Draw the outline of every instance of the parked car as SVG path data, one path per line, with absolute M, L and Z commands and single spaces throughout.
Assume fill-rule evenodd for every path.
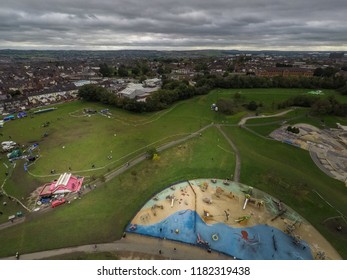
M 63 198 L 56 200 L 51 203 L 51 207 L 54 208 L 60 205 L 65 203 L 67 201 Z

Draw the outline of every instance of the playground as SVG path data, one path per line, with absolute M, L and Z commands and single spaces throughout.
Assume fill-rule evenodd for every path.
M 182 242 L 223 253 L 238 259 L 278 259 L 282 260 L 295 259 L 342 259 L 331 245 L 308 222 L 279 200 L 251 187 L 228 180 L 210 179 L 197 179 L 199 180 L 184 181 L 171 186 L 156 195 L 143 206 L 127 227 L 126 231 L 133 233 Z
M 312 125 L 299 123 L 294 126 L 298 129 L 297 133 L 293 133 L 289 132 L 286 125 L 272 132 L 269 136 L 274 139 L 309 151 L 313 160 L 320 169 L 329 176 L 346 183 L 347 185 L 347 153 L 346 151 L 347 147 L 346 132 L 342 129 L 320 129 Z

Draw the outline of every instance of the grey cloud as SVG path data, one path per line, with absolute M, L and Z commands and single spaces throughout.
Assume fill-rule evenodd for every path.
M 343 0 L 324 1 L 320 0 L 245 0 L 241 1 L 231 0 L 178 0 L 174 1 L 150 0 L 130 0 L 126 1 L 114 0 L 45 0 L 27 0 L 7 1 L 1 0 L 0 17 L 0 48 L 49 48 L 101 49 L 110 48 L 205 48 L 260 48 L 284 48 L 288 46 L 299 49 L 304 48 L 330 47 L 342 49 L 347 49 L 346 13 L 347 6 Z

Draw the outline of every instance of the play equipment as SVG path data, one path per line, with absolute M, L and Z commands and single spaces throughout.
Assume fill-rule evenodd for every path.
M 276 235 L 272 235 L 273 245 L 275 251 L 277 251 L 277 242 L 275 236 Z
M 247 231 L 245 230 L 241 230 L 241 234 L 235 233 L 235 234 L 240 236 L 242 240 L 248 244 L 249 245 L 254 245 L 259 243 L 260 241 L 259 237 L 254 235 L 252 238 L 249 238 L 249 235 Z
M 204 199 L 203 197 L 203 202 L 207 203 L 208 204 L 212 204 L 212 199 L 210 198 L 205 197 Z
M 134 224 L 132 224 L 131 226 L 130 224 L 129 230 L 131 231 L 135 231 L 137 228 L 138 227 Z
M 224 185 L 230 185 L 230 183 L 228 179 L 225 179 L 223 182 Z
M 250 219 L 251 216 L 246 215 L 242 217 L 239 217 L 239 218 L 235 220 L 235 222 L 240 223 L 244 221 L 248 221 L 246 220 Z
M 245 200 L 243 207 L 243 209 L 244 211 L 250 198 L 250 196 L 251 195 L 247 194 L 246 193 Z
M 197 243 L 202 245 L 207 246 L 209 247 L 209 243 L 201 238 L 199 233 L 197 233 L 197 242 L 196 240 Z
M 218 187 L 217 186 L 216 191 L 215 193 L 218 198 L 220 198 L 220 197 L 224 192 L 224 190 L 220 187 Z
M 284 209 L 280 211 L 276 216 L 271 219 L 271 221 L 273 221 L 277 219 L 277 218 L 281 216 L 287 212 L 287 209 Z
M 212 235 L 212 240 L 214 241 L 218 241 L 219 239 L 219 237 L 217 233 L 216 233 Z

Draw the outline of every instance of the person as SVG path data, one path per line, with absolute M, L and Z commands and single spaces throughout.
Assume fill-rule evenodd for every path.
M 15 256 L 18 261 L 19 258 L 19 252 L 17 251 Z
M 163 251 L 159 250 L 159 254 L 162 254 L 162 252 Z

